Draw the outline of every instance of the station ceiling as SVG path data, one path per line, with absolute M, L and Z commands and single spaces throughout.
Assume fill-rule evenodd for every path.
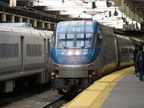
M 117 25 L 127 23 L 140 23 L 144 21 L 144 0 L 0 0 L 3 2 L 10 3 L 10 1 L 17 1 L 17 6 L 22 6 L 36 10 L 37 10 L 41 11 L 45 13 L 52 14 L 56 15 L 61 16 L 68 19 L 91 19 L 100 21 L 102 23 L 110 25 L 113 24 Z

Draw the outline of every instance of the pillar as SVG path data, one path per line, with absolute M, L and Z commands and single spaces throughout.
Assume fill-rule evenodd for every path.
M 11 17 L 10 15 L 10 20 L 13 24 L 15 21 L 15 16 L 13 15 Z
M 23 18 L 21 17 L 19 17 L 18 20 L 19 23 L 22 23 L 23 22 Z
M 51 30 L 51 23 L 48 23 L 48 29 Z
M 40 28 L 44 29 L 44 22 L 41 22 Z
M 6 14 L 4 13 L 2 13 L 1 19 L 2 17 L 2 22 L 6 22 Z
M 10 7 L 12 7 L 16 6 L 16 4 L 17 0 L 9 0 L 10 5 L 9 3 Z
M 37 22 L 38 21 L 34 20 L 32 25 L 35 29 L 37 26 Z
M 28 17 L 26 20 L 26 23 L 30 24 L 30 19 Z

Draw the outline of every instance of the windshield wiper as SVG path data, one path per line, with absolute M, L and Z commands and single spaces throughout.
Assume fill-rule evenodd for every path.
M 68 47 L 64 46 L 62 47 L 65 49 Z
M 81 48 L 85 48 L 87 46 L 84 45 L 82 46 L 81 47 Z

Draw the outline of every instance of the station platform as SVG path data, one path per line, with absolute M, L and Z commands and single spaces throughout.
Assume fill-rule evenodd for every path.
M 78 95 L 71 101 L 62 107 L 63 108 L 144 108 L 144 81 L 138 81 L 138 77 L 134 74 L 134 67 L 128 67 L 130 68 L 123 69 L 115 72 L 100 79 L 96 81 L 90 86 Z

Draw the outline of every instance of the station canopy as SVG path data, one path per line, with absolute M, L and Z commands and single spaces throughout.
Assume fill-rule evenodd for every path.
M 103 24 L 106 25 L 108 25 L 117 28 L 122 28 L 127 25 L 130 27 L 135 28 L 140 28 L 140 23 L 144 21 L 144 15 L 143 17 L 144 10 L 143 12 L 144 4 L 144 0 L 9 0 L 12 1 L 17 1 L 17 5 L 22 4 L 25 2 L 29 2 L 29 8 L 37 9 L 44 12 L 62 16 L 63 18 L 64 16 L 67 20 L 72 19 L 72 20 L 79 19 L 90 19 L 98 21 Z

